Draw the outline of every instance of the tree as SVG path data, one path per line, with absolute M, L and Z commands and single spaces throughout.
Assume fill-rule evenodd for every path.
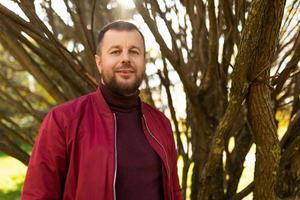
M 162 88 L 150 88 L 149 83 L 155 74 L 147 77 L 145 95 L 152 104 L 156 103 L 150 94 L 165 92 L 168 104 L 168 110 L 172 119 L 179 155 L 183 162 L 181 181 L 185 200 L 188 196 L 188 176 L 192 175 L 191 199 L 241 199 L 253 191 L 255 199 L 295 198 L 299 197 L 299 154 L 300 106 L 299 101 L 300 87 L 299 64 L 300 54 L 300 27 L 296 17 L 300 12 L 300 2 L 296 0 L 283 0 L 264 1 L 232 0 L 217 1 L 209 0 L 140 1 L 136 0 L 135 4 L 138 12 L 143 18 L 159 45 L 161 54 L 155 59 L 147 55 L 150 62 L 161 60 L 162 66 L 157 66 L 157 72 Z M 15 12 L 0 4 L 0 39 L 2 56 L 0 62 L 1 100 L 0 109 L 0 149 L 27 164 L 29 157 L 19 145 L 24 143 L 32 145 L 40 122 L 49 108 L 58 103 L 74 98 L 95 89 L 98 79 L 94 59 L 96 30 L 111 19 L 132 17 L 134 10 L 124 11 L 113 1 L 103 1 L 63 0 L 69 15 L 69 21 L 61 17 L 54 9 L 51 0 L 45 0 L 40 4 L 46 18 L 42 20 L 37 11 L 38 5 L 32 0 L 14 0 L 22 10 L 26 18 L 18 16 Z M 256 145 L 256 161 L 254 182 L 237 194 L 238 185 L 244 168 L 243 164 L 252 144 Z M 171 75 L 174 71 L 178 74 L 187 99 L 187 119 L 179 118 L 172 98 L 174 94 L 174 82 Z M 288 127 L 280 141 L 279 131 L 283 120 Z M 32 75 L 34 81 L 27 81 L 28 74 Z M 33 90 L 30 86 L 33 82 L 38 86 Z M 234 149 L 228 143 L 234 139 Z M 162 32 L 161 26 L 165 27 L 168 32 Z
M 251 1 L 221 1 L 216 9 L 213 1 L 180 1 L 182 5 L 176 3 L 172 4 L 161 4 L 155 1 L 135 1 L 137 8 L 160 45 L 162 56 L 166 58 L 178 73 L 184 87 L 192 117 L 193 121 L 192 130 L 193 159 L 194 165 L 193 174 L 192 199 L 239 199 L 253 189 L 253 183 L 240 194 L 236 195 L 237 186 L 242 172 L 244 159 L 254 139 L 257 149 L 257 157 L 255 177 L 254 198 L 259 199 L 275 199 L 274 189 L 280 156 L 279 142 L 276 134 L 275 113 L 279 107 L 272 108 L 271 101 L 276 102 L 276 95 L 268 96 L 269 90 L 269 78 L 276 80 L 281 66 L 275 64 L 286 56 L 279 56 L 289 42 L 294 41 L 299 30 L 295 31 L 294 35 L 284 36 L 292 40 L 277 42 L 283 38 L 284 29 L 295 30 L 293 26 L 288 29 L 288 23 L 284 23 L 281 36 L 279 30 L 282 19 L 285 1 Z M 168 47 L 157 27 L 159 20 L 163 20 L 172 38 L 172 48 Z M 295 0 L 291 5 L 290 12 L 286 16 L 285 21 L 292 22 L 293 13 L 299 9 Z M 180 154 L 183 158 L 185 165 L 189 165 L 188 152 L 181 149 L 182 145 L 178 145 Z M 228 152 L 228 143 L 230 136 L 235 138 L 235 147 L 232 152 Z M 184 22 L 178 25 L 170 20 L 173 12 Z M 234 65 L 233 74 L 229 69 L 235 52 L 234 46 L 238 46 L 238 54 L 232 65 Z M 226 158 L 225 171 L 223 171 L 222 155 L 225 150 Z M 271 69 L 278 69 L 275 77 L 269 77 Z M 192 38 L 192 45 L 188 46 L 188 37 Z M 230 97 L 227 97 L 227 87 L 230 87 Z M 227 176 L 227 181 L 221 178 Z M 276 55 L 272 54 L 276 48 Z M 261 126 L 262 121 L 266 126 Z M 288 54 L 295 50 L 293 48 Z M 284 81 L 288 78 L 286 74 Z M 248 112 L 248 116 L 244 113 Z

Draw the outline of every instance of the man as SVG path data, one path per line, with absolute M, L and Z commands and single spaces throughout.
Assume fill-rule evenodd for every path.
M 169 121 L 163 114 L 150 106 L 140 101 L 138 89 L 143 79 L 145 72 L 145 42 L 142 34 L 135 25 L 124 21 L 116 21 L 104 27 L 99 33 L 97 53 L 95 57 L 96 63 L 102 76 L 101 82 L 97 91 L 58 106 L 49 111 L 42 123 L 38 137 L 34 146 L 27 173 L 22 194 L 22 200 L 46 199 L 111 200 L 163 200 L 179 200 L 181 196 L 177 172 L 177 156 L 171 128 Z

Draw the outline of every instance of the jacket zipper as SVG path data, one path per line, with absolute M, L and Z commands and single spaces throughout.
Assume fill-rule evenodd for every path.
M 114 152 L 115 164 L 114 177 L 113 184 L 114 200 L 116 200 L 116 183 L 117 167 L 117 138 L 116 140 L 117 136 L 117 130 L 116 117 L 115 113 L 113 113 L 114 119 L 114 140 L 115 138 L 114 144 L 114 148 L 115 154 Z
M 143 116 L 145 123 L 147 129 L 151 137 L 160 145 L 163 150 L 166 157 L 167 171 L 169 181 L 170 183 L 170 172 L 171 174 L 168 161 L 168 157 L 166 151 L 164 147 L 159 141 L 153 134 L 148 126 L 145 116 L 143 114 Z

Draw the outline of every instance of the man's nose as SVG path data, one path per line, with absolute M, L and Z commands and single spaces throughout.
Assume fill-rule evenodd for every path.
M 130 58 L 129 53 L 128 51 L 124 51 L 122 55 L 122 63 L 129 63 L 130 62 Z

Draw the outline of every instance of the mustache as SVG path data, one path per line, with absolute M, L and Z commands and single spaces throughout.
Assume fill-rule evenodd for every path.
M 119 71 L 126 70 L 135 71 L 132 65 L 128 63 L 124 64 L 121 64 L 123 65 L 116 67 L 114 71 Z

